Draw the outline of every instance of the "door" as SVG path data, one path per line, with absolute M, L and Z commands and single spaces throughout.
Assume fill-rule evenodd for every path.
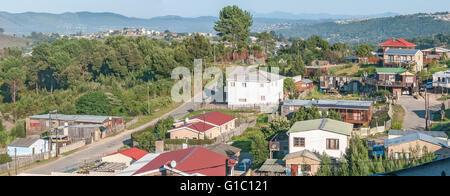
M 291 176 L 298 176 L 298 165 L 291 165 Z

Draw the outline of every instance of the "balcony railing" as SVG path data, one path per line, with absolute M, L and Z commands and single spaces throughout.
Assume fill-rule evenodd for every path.
M 374 79 L 369 79 L 365 81 L 367 84 L 372 85 L 384 86 L 391 87 L 410 87 L 414 84 L 412 83 L 404 83 L 401 81 L 394 81 L 396 82 L 390 81 L 381 81 Z

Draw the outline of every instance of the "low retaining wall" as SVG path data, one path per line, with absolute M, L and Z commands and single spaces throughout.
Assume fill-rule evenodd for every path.
M 85 139 L 81 141 L 77 142 L 66 146 L 64 147 L 59 148 L 59 153 L 61 154 L 72 151 L 76 149 L 80 148 L 86 145 Z

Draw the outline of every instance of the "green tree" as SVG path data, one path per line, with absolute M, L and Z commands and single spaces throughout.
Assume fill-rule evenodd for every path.
M 148 152 L 155 152 L 155 143 L 157 140 L 158 139 L 154 131 L 144 131 L 139 133 L 133 134 L 133 141 L 135 141 L 139 144 L 138 145 L 137 147 Z M 150 130 L 152 130 L 151 128 Z
M 2 62 L 1 70 L 2 70 L 1 76 L 3 77 L 3 81 L 7 84 L 10 90 L 11 94 L 12 102 L 16 104 L 16 99 L 20 90 L 24 87 L 24 84 L 26 77 L 24 69 L 24 63 L 22 59 L 13 56 L 9 58 Z
M 306 74 L 306 66 L 301 56 L 297 55 L 291 65 L 291 67 L 288 73 L 289 76 L 295 76 L 302 75 L 302 76 Z
M 78 114 L 87 115 L 109 115 L 110 109 L 110 105 L 108 101 L 108 98 L 105 93 L 101 91 L 96 91 L 98 92 L 90 92 L 83 95 L 77 99 L 75 104 L 76 106 L 77 112 Z
M 262 44 L 264 48 L 264 53 L 267 54 L 269 50 L 272 51 L 275 45 L 275 41 L 273 39 L 273 35 L 272 35 L 266 31 L 263 32 L 256 35 L 256 36 L 261 44 L 262 42 Z
M 25 121 L 18 121 L 15 126 L 11 129 L 10 133 L 10 137 L 11 136 L 15 138 L 25 138 L 26 136 L 26 130 Z
M 343 120 L 340 114 L 338 114 L 340 113 L 334 110 L 330 110 L 328 113 L 328 115 L 326 117 L 330 119 L 341 121 L 343 121 Z
M 216 22 L 214 29 L 217 31 L 221 41 L 228 42 L 232 44 L 233 52 L 232 50 L 233 56 L 233 60 L 235 60 L 236 51 L 237 51 L 248 44 L 247 41 L 250 35 L 250 28 L 253 24 L 252 17 L 250 13 L 239 8 L 239 7 L 235 5 L 233 6 L 228 6 L 223 8 L 220 12 L 219 21 Z
M 155 124 L 156 131 L 161 139 L 166 139 L 168 131 L 173 128 L 173 124 L 175 123 L 174 119 L 171 115 L 170 117 L 163 119 L 157 122 L 156 126 Z
M 370 45 L 366 44 L 361 44 L 363 45 L 359 45 L 356 50 L 356 55 L 362 57 L 368 57 L 372 56 L 372 49 Z
M 350 141 L 350 144 L 348 149 L 347 149 L 345 157 L 349 165 L 350 176 L 366 176 L 370 174 L 370 166 L 371 162 L 368 155 L 368 150 L 363 140 L 361 140 L 358 136 L 354 136 Z
M 0 154 L 0 165 L 3 164 L 7 163 L 12 161 L 12 158 L 7 154 Z
M 292 78 L 288 78 L 284 80 L 284 92 L 289 95 L 290 99 L 294 99 L 298 97 L 299 93 L 299 91 L 294 82 Z
M 323 153 L 322 158 L 322 160 L 320 168 L 317 174 L 317 176 L 333 176 L 332 167 L 332 161 L 330 157 L 325 153 Z
M 251 138 L 251 149 L 250 154 L 252 155 L 253 159 L 253 163 L 258 166 L 263 164 L 267 159 L 269 155 L 268 144 L 269 146 L 268 141 L 265 140 L 263 135 L 261 134 L 257 134 Z

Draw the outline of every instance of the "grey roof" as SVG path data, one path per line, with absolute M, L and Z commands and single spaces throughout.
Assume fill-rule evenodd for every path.
M 301 80 L 302 82 L 307 83 L 312 83 L 314 82 L 308 79 L 303 79 L 305 80 Z
M 28 137 L 26 138 L 19 138 L 15 140 L 8 145 L 10 147 L 29 147 L 35 143 L 36 141 L 40 140 L 40 138 L 32 137 Z
M 230 157 L 241 151 L 241 149 L 234 147 L 230 145 L 224 144 L 217 144 L 213 145 L 206 147 L 207 149 L 222 155 L 228 157 Z
M 441 176 L 443 171 L 444 172 L 448 175 L 450 172 L 450 157 L 439 159 L 426 163 L 413 167 L 411 167 L 391 172 L 383 174 L 381 175 L 388 176 Z
M 445 132 L 441 131 L 419 131 L 415 130 L 411 131 L 393 130 L 390 130 L 388 134 L 391 135 L 399 135 L 404 136 L 413 133 L 420 133 L 434 137 L 437 137 L 448 138 L 448 136 Z
M 285 77 L 280 75 L 260 70 L 251 71 L 241 68 L 243 67 L 238 67 L 232 72 L 227 76 L 227 81 L 246 82 L 251 82 L 266 83 L 285 79 Z
M 284 161 L 291 159 L 301 157 L 306 157 L 314 160 L 321 161 L 321 160 L 318 155 L 317 155 L 314 153 L 307 150 L 302 150 L 304 151 L 300 151 L 292 153 L 291 153 L 285 156 L 283 160 L 286 160 Z
M 61 121 L 73 121 L 80 122 L 99 123 L 103 123 L 103 122 L 108 120 L 111 117 L 115 119 L 119 118 L 123 118 L 122 117 L 108 116 L 103 116 L 83 115 L 67 115 L 61 114 L 55 115 L 57 114 L 52 114 L 51 117 L 51 119 L 55 120 L 57 119 Z M 50 119 L 50 115 L 48 114 L 42 114 L 44 115 L 39 115 L 31 116 L 28 118 L 33 119 Z
M 132 164 L 127 168 L 120 172 L 117 176 L 131 176 L 145 166 L 154 159 L 158 157 L 161 154 L 157 153 L 149 153 L 134 163 Z
M 285 100 L 284 103 L 285 106 L 292 106 L 313 107 L 326 108 L 345 109 L 360 109 L 367 110 L 373 105 L 373 101 L 357 101 L 337 100 Z
M 413 133 L 405 136 L 399 137 L 394 139 L 390 139 L 386 140 L 385 145 L 387 147 L 396 145 L 413 141 L 420 140 L 424 141 L 438 145 L 449 148 L 447 141 L 444 141 L 425 134 L 419 133 Z
M 100 125 L 71 125 L 73 126 L 69 126 L 69 128 L 97 128 L 102 126 Z
M 283 160 L 277 159 L 269 159 L 264 162 L 264 164 L 257 170 L 260 172 L 267 172 L 284 173 L 286 170 L 285 163 Z
M 385 54 L 390 55 L 414 55 L 421 51 L 417 49 L 389 49 L 387 50 L 386 50 Z
M 322 119 L 320 119 L 304 121 L 300 121 L 295 123 L 288 132 L 288 134 L 292 133 L 301 132 L 311 131 L 315 130 L 319 130 L 331 132 L 344 135 L 351 136 L 353 129 L 353 124 L 343 122 L 326 118 Z

